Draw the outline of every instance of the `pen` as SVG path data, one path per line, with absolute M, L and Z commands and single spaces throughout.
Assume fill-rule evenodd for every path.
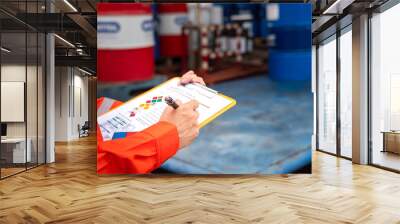
M 169 96 L 166 96 L 168 97 L 164 97 L 166 98 L 164 99 L 167 104 L 175 109 L 176 109 L 180 106 Z

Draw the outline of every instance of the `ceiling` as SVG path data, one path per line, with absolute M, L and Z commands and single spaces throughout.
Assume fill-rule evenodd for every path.
M 317 43 L 326 38 L 334 34 L 336 31 L 341 29 L 350 24 L 351 24 L 353 18 L 358 16 L 361 14 L 371 12 L 375 12 L 377 8 L 381 7 L 381 6 L 390 1 L 391 0 L 323 0 L 318 4 L 314 4 L 313 17 L 312 31 L 313 37 L 313 42 Z M 326 2 L 322 5 L 321 2 Z
M 0 24 L 2 32 L 1 39 L 2 46 L 12 51 L 7 53 L 2 50 L 2 60 L 14 61 L 14 62 L 30 60 L 36 60 L 37 55 L 37 51 L 43 50 L 44 44 L 37 44 L 37 35 L 46 32 L 56 33 L 55 43 L 56 65 L 69 65 L 85 67 L 89 70 L 96 71 L 96 63 L 96 0 L 48 0 L 46 5 L 46 0 L 0 0 Z M 44 35 L 40 35 L 39 40 L 44 42 Z

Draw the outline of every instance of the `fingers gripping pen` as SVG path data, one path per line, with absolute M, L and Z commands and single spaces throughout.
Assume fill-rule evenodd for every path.
M 166 96 L 168 97 L 164 97 L 166 98 L 164 99 L 167 104 L 175 109 L 176 109 L 180 106 L 169 96 Z

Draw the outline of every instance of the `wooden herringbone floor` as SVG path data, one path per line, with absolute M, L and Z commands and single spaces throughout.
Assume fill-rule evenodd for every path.
M 348 161 L 317 152 L 313 154 L 313 175 L 265 176 L 193 176 L 186 177 L 162 176 L 122 176 L 102 177 L 96 176 L 96 151 L 94 138 L 87 138 L 78 142 L 57 145 L 57 163 L 40 167 L 10 178 L 0 181 L 0 223 L 40 223 L 44 222 L 55 223 L 375 223 L 400 223 L 400 175 L 367 166 L 353 165 Z

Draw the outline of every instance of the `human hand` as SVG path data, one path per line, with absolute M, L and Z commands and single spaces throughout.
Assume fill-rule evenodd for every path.
M 194 72 L 190 70 L 183 75 L 180 80 L 180 83 L 184 85 L 190 83 L 198 83 L 204 85 L 205 85 L 205 83 L 203 79 L 195 74 Z
M 199 132 L 199 126 L 197 120 L 200 114 L 196 110 L 199 105 L 197 101 L 193 100 L 183 104 L 178 100 L 175 102 L 180 106 L 176 109 L 171 108 L 173 107 L 167 106 L 160 118 L 160 121 L 165 121 L 171 123 L 175 125 L 178 131 L 179 141 L 179 148 L 183 148 L 191 144 L 196 137 L 198 136 Z

